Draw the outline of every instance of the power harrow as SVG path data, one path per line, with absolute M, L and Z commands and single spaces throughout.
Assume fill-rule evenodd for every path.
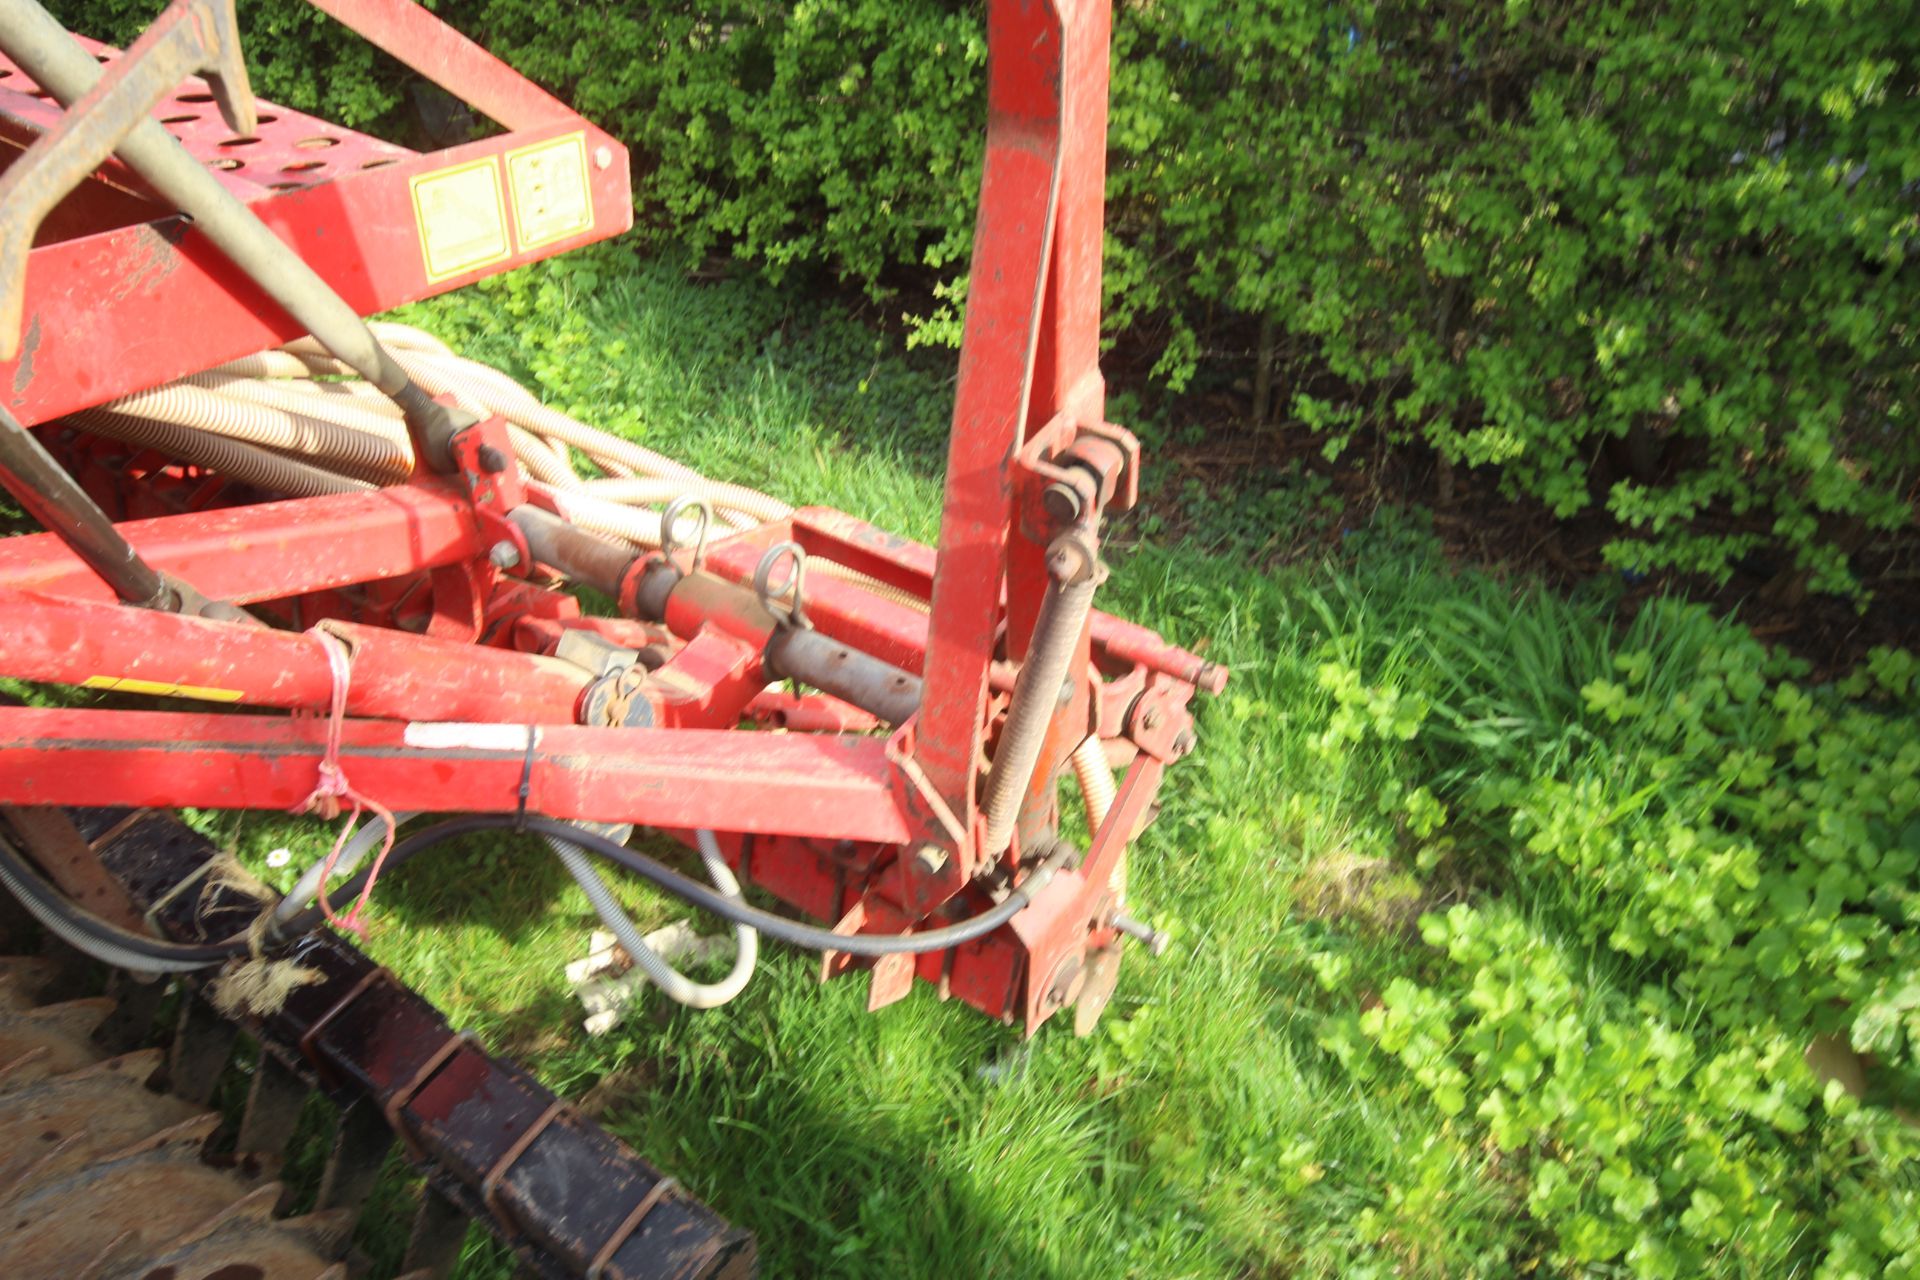
M 42 1160 L 0 1164 L 0 1205 L 39 1206 L 0 1231 L 0 1269 L 11 1275 L 338 1276 L 344 1213 L 391 1142 L 429 1179 L 408 1264 L 444 1269 L 470 1217 L 490 1227 L 535 1275 L 692 1278 L 750 1273 L 754 1246 L 637 1154 L 445 1020 L 349 941 L 380 875 L 472 831 L 518 832 L 557 855 L 646 980 L 683 1004 L 722 1005 L 750 979 L 763 939 L 819 952 L 823 978 L 864 969 L 875 1010 L 926 984 L 1030 1034 L 1062 1013 L 1087 1031 L 1113 992 L 1124 947 L 1163 942 L 1126 901 L 1127 850 L 1153 816 L 1165 768 L 1194 749 L 1191 696 L 1222 688 L 1224 670 L 1098 608 L 1103 523 L 1136 504 L 1141 453 L 1130 433 L 1106 421 L 1098 352 L 1109 10 L 1106 0 L 990 0 L 986 157 L 937 548 L 902 540 L 839 511 L 792 507 L 592 427 L 416 330 L 363 318 L 629 229 L 629 155 L 618 142 L 409 0 L 313 0 L 316 6 L 501 127 L 494 135 L 432 152 L 409 150 L 252 97 L 231 0 L 176 0 L 124 53 L 66 31 L 33 0 L 0 0 L 0 484 L 43 531 L 0 539 L 0 678 L 114 693 L 0 705 L 0 878 L 57 958 L 106 963 L 119 1004 L 36 1004 L 64 967 L 1 966 L 0 1133 L 65 1105 Z M 313 1089 L 340 1108 L 317 1218 L 276 1219 L 286 1195 L 206 1173 L 204 1104 L 223 1069 L 250 1073 L 236 1151 L 274 1156 Z M 183 807 L 364 815 L 281 897 L 172 815 Z M 606 872 L 635 875 L 732 925 L 734 964 L 713 983 L 678 973 L 624 913 Z M 627 844 L 638 827 L 691 845 L 699 876 Z M 137 1047 L 164 991 L 179 1002 L 167 1057 Z M 1087 816 L 1083 842 L 1063 836 L 1062 781 L 1071 773 Z M 63 1205 L 103 1224 L 93 1233 L 27 1227 Z M 145 1198 L 189 1205 L 172 1216 L 123 1212 Z M 226 1066 L 240 1028 L 257 1049 Z

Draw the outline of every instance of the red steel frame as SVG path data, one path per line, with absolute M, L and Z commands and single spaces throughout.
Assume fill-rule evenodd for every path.
M 224 127 L 204 80 L 190 79 L 155 109 L 155 117 L 358 311 L 371 314 L 626 231 L 633 218 L 627 149 L 409 0 L 313 0 L 426 78 L 506 127 L 503 135 L 431 153 L 417 153 L 265 101 L 255 135 L 237 139 Z M 29 426 L 300 337 L 303 331 L 228 263 L 188 221 L 164 207 L 138 177 L 116 161 L 57 212 L 32 254 L 24 312 L 29 319 L 21 356 L 0 364 L 0 400 Z M 508 152 L 577 132 L 583 134 L 593 215 L 591 229 L 528 248 L 513 243 L 507 256 L 471 271 L 430 280 L 416 229 L 411 179 L 478 160 L 501 166 Z M 26 145 L 60 116 L 60 107 L 0 53 L 0 160 Z M 106 45 L 84 40 L 102 62 L 119 55 Z M 499 172 L 512 226 L 512 184 Z M 192 317 L 191 332 L 182 333 L 181 317 Z
M 122 522 L 117 528 L 155 568 L 286 623 L 325 625 L 355 653 L 341 760 L 359 791 L 396 809 L 513 812 L 718 831 L 744 878 L 847 930 L 902 932 L 980 908 L 1017 868 L 1018 849 L 1054 829 L 1056 780 L 1069 753 L 1091 733 L 1127 768 L 1116 803 L 1080 863 L 1055 877 L 1008 927 L 954 951 L 876 963 L 870 1002 L 898 999 L 916 977 L 1030 1031 L 1076 997 L 1094 969 L 1117 962 L 1112 875 L 1151 810 L 1165 765 L 1192 747 L 1189 697 L 1225 674 L 1137 626 L 1095 612 L 1078 643 L 1070 693 L 1053 715 L 1013 850 L 985 850 L 979 785 L 1047 584 L 1045 492 L 1072 456 L 1093 457 L 1100 504 L 1120 510 L 1137 486 L 1137 449 L 1104 419 L 1097 355 L 1109 7 L 1105 0 L 991 0 L 988 148 L 938 551 L 898 540 L 839 512 L 811 510 L 715 544 L 700 571 L 700 605 L 671 607 L 664 625 L 588 617 L 539 570 L 509 578 L 487 559 L 497 540 L 525 541 L 499 511 L 523 499 L 516 486 L 478 488 L 471 472 L 368 493 L 206 509 Z M 296 715 L 0 707 L 0 805 L 114 804 L 288 809 L 313 789 L 330 687 L 323 645 L 307 633 L 129 610 L 55 536 L 0 540 L 0 675 L 295 711 Z M 630 220 L 625 149 L 407 0 L 316 0 L 328 11 L 513 130 L 505 136 L 422 157 L 262 103 L 290 135 L 341 139 L 319 150 L 354 158 L 330 176 L 261 183 L 254 160 L 221 176 L 357 308 L 367 313 L 625 229 Z M 34 249 L 28 348 L 0 382 L 22 420 L 36 422 L 298 336 L 256 290 L 110 165 L 95 196 L 66 211 L 71 235 Z M 409 177 L 580 130 L 592 155 L 593 229 L 452 279 L 428 281 L 406 201 Z M 787 540 L 926 601 L 915 609 L 848 580 L 812 575 L 806 611 L 823 635 L 925 677 L 920 713 L 884 737 L 865 713 L 824 695 L 769 691 L 766 618 L 747 586 L 764 549 Z M 551 655 L 569 629 L 669 655 L 616 720 L 589 696 L 596 674 Z M 422 634 L 368 623 L 362 587 L 429 601 Z M 0 138 L 47 124 L 52 106 L 16 92 L 0 79 Z M 217 164 L 223 144 L 196 121 L 177 126 L 186 145 Z M 161 460 L 127 459 L 151 478 L 196 479 Z M 456 454 L 505 435 L 497 419 L 473 429 Z M 162 321 L 192 314 L 190 341 Z M 739 732 L 743 718 L 789 732 Z

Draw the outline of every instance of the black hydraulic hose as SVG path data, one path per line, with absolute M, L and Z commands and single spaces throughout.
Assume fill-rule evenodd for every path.
M 620 865 L 688 903 L 799 948 L 871 957 L 940 951 L 977 939 L 1006 924 L 1048 883 L 1071 849 L 1063 844 L 992 909 L 956 923 L 908 935 L 839 934 L 754 907 L 685 876 L 662 863 L 579 826 L 535 815 L 485 815 L 454 817 L 398 841 L 385 859 L 394 867 L 459 836 L 485 831 L 512 830 L 554 837 Z M 5 842 L 0 840 L 0 883 L 23 900 L 49 911 L 75 933 L 154 961 L 205 968 L 252 953 L 248 939 L 241 936 L 210 944 L 177 944 L 129 932 L 81 907 L 41 876 Z M 316 905 L 267 932 L 267 941 L 281 946 L 322 926 L 325 914 Z M 329 898 L 356 898 L 371 872 L 363 871 L 344 884 L 328 888 Z
M 728 897 L 708 885 L 689 878 L 658 861 L 579 826 L 535 815 L 484 814 L 448 819 L 396 843 L 386 860 L 389 867 L 397 865 L 436 845 L 459 836 L 482 831 L 522 831 L 556 838 L 612 861 L 672 895 L 734 923 L 746 925 L 769 937 L 801 948 L 870 957 L 940 951 L 978 938 L 1000 927 L 1017 914 L 1050 879 L 1069 850 L 1063 845 L 999 903 L 981 914 L 953 924 L 909 935 L 838 934 L 828 929 L 795 921 Z M 324 916 L 316 906 L 297 916 L 275 933 L 284 940 L 319 927 Z M 344 885 L 329 889 L 329 897 L 347 900 L 357 896 L 370 872 L 362 872 Z
M 46 880 L 6 842 L 0 839 L 0 882 L 32 910 L 37 906 L 61 926 L 81 936 L 144 959 L 185 967 L 209 967 L 249 952 L 244 938 L 211 944 L 181 944 L 148 937 L 123 928 L 77 905 L 61 890 Z

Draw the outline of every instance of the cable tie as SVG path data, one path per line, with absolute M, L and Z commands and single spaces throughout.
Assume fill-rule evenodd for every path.
M 515 833 L 524 833 L 531 788 L 531 781 L 537 735 L 536 726 L 529 724 L 526 728 L 526 743 L 521 774 L 517 792 L 517 805 L 514 829 Z

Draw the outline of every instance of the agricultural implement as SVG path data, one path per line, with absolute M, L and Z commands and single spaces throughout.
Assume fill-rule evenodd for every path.
M 0 1133 L 35 1124 L 49 1152 L 0 1166 L 0 1201 L 35 1211 L 0 1241 L 6 1275 L 338 1276 L 341 1222 L 392 1140 L 429 1179 L 409 1261 L 427 1272 L 447 1264 L 469 1217 L 487 1224 L 536 1275 L 685 1278 L 748 1273 L 753 1245 L 644 1160 L 447 1022 L 349 940 L 379 876 L 463 833 L 505 829 L 550 844 L 647 977 L 683 1003 L 715 1005 L 740 989 L 764 937 L 820 952 L 823 977 L 864 969 L 876 1010 L 923 983 L 1029 1033 L 1059 1015 L 1087 1030 L 1113 991 L 1123 946 L 1161 942 L 1125 901 L 1127 848 L 1152 816 L 1165 769 L 1195 745 L 1188 700 L 1225 671 L 1097 608 L 1103 521 L 1135 504 L 1141 459 L 1132 435 L 1106 422 L 1097 360 L 1109 13 L 1103 1 L 991 0 L 987 153 L 937 548 L 908 543 L 836 510 L 791 508 L 589 427 L 418 332 L 361 318 L 619 233 L 631 226 L 628 156 L 619 143 L 408 0 L 315 0 L 315 5 L 501 127 L 492 137 L 419 153 L 251 97 L 230 0 L 178 0 L 124 53 L 66 32 L 33 0 L 0 1 L 0 483 L 44 531 L 0 539 L 0 677 L 109 693 L 0 706 L 0 876 L 51 951 L 110 962 L 115 1002 L 59 1000 L 67 970 L 38 958 L 0 967 Z M 198 1158 L 217 1119 L 204 1110 L 241 1025 L 258 1049 L 235 1149 L 273 1156 L 313 1088 L 342 1108 L 315 1214 L 276 1219 L 279 1197 Z M 172 813 L 182 807 L 371 814 L 283 898 L 269 894 Z M 727 979 L 694 983 L 653 954 L 601 877 L 607 867 L 638 875 L 731 923 L 737 954 Z M 693 845 L 704 881 L 626 845 L 639 826 Z M 166 984 L 185 992 L 165 1060 L 138 1045 Z M 1086 836 L 1064 837 L 1062 782 L 1076 777 Z M 411 815 L 460 815 L 394 836 Z

